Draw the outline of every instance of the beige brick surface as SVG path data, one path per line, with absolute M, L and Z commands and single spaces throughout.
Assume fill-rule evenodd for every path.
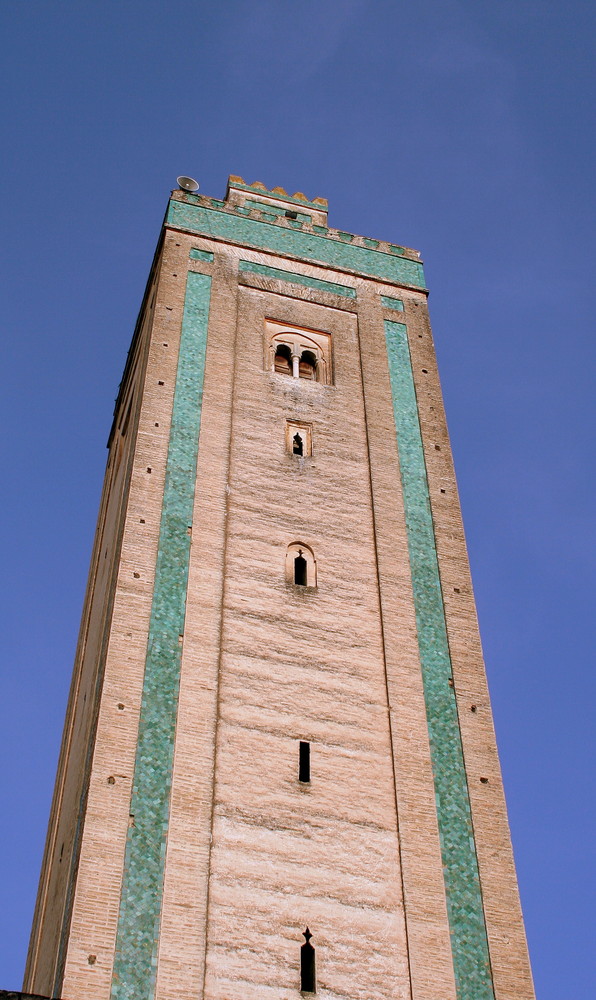
M 455 1000 L 455 987 L 383 323 L 383 317 L 407 322 L 421 423 L 497 1000 L 530 1000 L 533 996 L 461 519 L 424 294 L 256 251 L 167 231 L 148 291 L 117 414 L 120 423 L 134 400 L 126 437 L 113 435 L 26 978 L 26 990 L 49 995 L 59 963 L 59 935 L 67 914 L 63 996 L 75 1000 L 109 1000 L 166 462 L 187 270 L 213 275 L 156 986 L 157 1000 L 287 1000 L 298 997 L 301 935 L 308 923 L 317 951 L 318 992 L 331 998 Z M 267 369 L 266 319 L 332 335 L 333 381 L 328 385 L 288 378 Z M 239 257 L 358 288 L 354 299 L 237 271 Z M 304 589 L 285 582 L 286 547 L 295 541 L 310 546 L 317 560 L 318 588 Z M 297 458 L 286 451 L 286 420 L 312 425 L 312 458 Z M 298 741 L 312 742 L 311 784 L 298 783 Z M 78 802 L 87 797 L 79 854 L 73 846 Z M 383 312 L 379 295 L 400 295 L 405 314 Z M 188 259 L 191 246 L 213 251 L 214 263 Z

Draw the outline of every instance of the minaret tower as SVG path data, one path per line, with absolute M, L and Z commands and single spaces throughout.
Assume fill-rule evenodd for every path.
M 224 201 L 179 188 L 171 196 L 122 380 L 109 442 L 109 455 L 23 990 L 68 1000 L 293 1000 L 315 992 L 332 1000 L 533 1000 L 533 992 L 458 499 L 429 322 L 423 269 L 416 251 L 327 227 L 327 201 L 230 177 Z

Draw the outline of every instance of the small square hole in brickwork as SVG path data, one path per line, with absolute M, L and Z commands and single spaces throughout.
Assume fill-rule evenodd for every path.
M 439 445 L 435 444 L 435 450 L 440 451 L 441 449 Z
M 443 494 L 445 494 L 446 490 L 445 492 L 445 489 L 441 489 L 440 492 Z
M 164 381 L 159 380 L 158 383 L 158 385 L 162 386 L 164 385 Z

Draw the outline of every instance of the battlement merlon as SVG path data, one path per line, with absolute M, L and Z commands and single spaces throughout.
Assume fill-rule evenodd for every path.
M 281 188 L 268 189 L 259 182 L 249 185 L 240 178 L 233 175 L 229 177 L 225 200 L 221 200 L 176 189 L 172 193 L 166 217 L 166 226 L 220 240 L 296 258 L 405 287 L 426 291 L 426 287 L 420 254 L 416 250 L 327 227 L 327 200 L 320 197 L 310 201 L 300 191 L 290 196 Z

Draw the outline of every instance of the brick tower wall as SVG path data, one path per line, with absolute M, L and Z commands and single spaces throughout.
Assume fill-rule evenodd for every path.
M 232 179 L 225 202 L 174 192 L 119 398 L 25 984 L 30 992 L 74 998 L 296 998 L 300 989 L 300 949 L 307 924 L 316 950 L 317 992 L 341 998 L 410 997 L 420 1000 L 529 1000 L 533 995 L 461 519 L 428 317 L 422 269 L 415 252 L 327 229 L 325 205 Z M 284 331 L 312 340 L 319 355 L 317 381 L 272 370 L 271 338 Z M 309 556 L 309 587 L 292 582 L 293 545 Z M 298 742 L 311 743 L 311 781 L 298 782 Z M 297 457 L 287 449 L 295 428 L 303 428 L 313 454 Z

